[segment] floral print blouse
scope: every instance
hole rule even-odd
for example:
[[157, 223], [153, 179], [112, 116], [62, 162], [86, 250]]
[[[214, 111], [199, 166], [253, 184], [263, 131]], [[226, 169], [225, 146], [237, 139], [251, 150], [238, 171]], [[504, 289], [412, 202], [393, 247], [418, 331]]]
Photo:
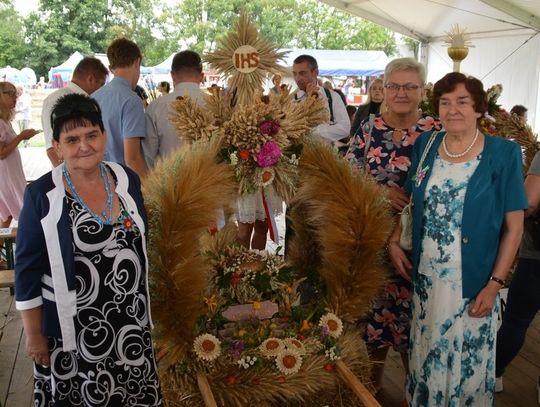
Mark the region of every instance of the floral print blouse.
[[[358, 131], [353, 137], [345, 157], [357, 169], [364, 167], [379, 183], [402, 187], [405, 183], [409, 169], [411, 165], [412, 147], [415, 141], [420, 134], [427, 131], [441, 130], [440, 120], [426, 114], [422, 115], [415, 125], [407, 129], [397, 129], [390, 126], [385, 122], [381, 114], [377, 114], [374, 119], [370, 137], [370, 122], [369, 118], [363, 121]], [[366, 141], [371, 137], [367, 153], [365, 154]]]

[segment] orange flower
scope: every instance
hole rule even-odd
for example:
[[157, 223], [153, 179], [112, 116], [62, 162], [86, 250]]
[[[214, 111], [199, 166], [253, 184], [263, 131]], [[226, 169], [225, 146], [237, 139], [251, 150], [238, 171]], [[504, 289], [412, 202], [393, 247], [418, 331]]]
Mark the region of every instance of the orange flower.
[[311, 329], [310, 324], [308, 320], [303, 320], [302, 323], [300, 330], [300, 332], [307, 331]]
[[271, 180], [273, 176], [273, 174], [269, 171], [264, 171], [262, 175], [262, 179], [263, 183], [265, 183]]
[[250, 154], [248, 150], [244, 149], [239, 152], [239, 158], [243, 160], [248, 160], [250, 156]]

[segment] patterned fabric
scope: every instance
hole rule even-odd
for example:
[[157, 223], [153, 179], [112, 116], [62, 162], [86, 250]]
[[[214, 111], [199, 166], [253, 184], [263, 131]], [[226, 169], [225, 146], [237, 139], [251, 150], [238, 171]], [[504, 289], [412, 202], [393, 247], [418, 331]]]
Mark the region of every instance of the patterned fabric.
[[418, 136], [423, 132], [427, 131], [440, 130], [440, 122], [432, 117], [424, 114], [413, 127], [406, 129], [396, 129], [391, 127], [386, 123], [381, 115], [376, 115], [373, 125], [369, 147], [366, 157], [366, 163], [364, 163], [364, 150], [369, 134], [369, 118], [361, 124], [361, 131], [357, 132], [345, 157], [356, 167], [360, 168], [365, 166], [367, 172], [374, 176], [377, 181], [383, 184], [403, 186], [405, 182], [411, 163], [412, 147]]
[[385, 288], [383, 293], [374, 303], [372, 307], [370, 316], [366, 326], [365, 339], [366, 343], [372, 348], [382, 348], [392, 346], [395, 351], [400, 352], [407, 352], [410, 326], [410, 312], [412, 292], [410, 283], [400, 276], [396, 276]]
[[62, 339], [49, 337], [50, 368], [34, 364], [34, 398], [36, 406], [75, 406], [94, 407], [161, 406], [162, 402], [153, 350], [147, 310], [148, 295], [146, 291], [142, 244], [139, 229], [122, 205], [121, 213], [114, 225], [100, 226], [97, 221], [81, 208], [72, 197], [68, 196], [69, 214], [72, 229], [77, 283], [77, 313], [75, 317], [75, 327], [77, 334], [77, 350], [69, 352], [62, 351]]
[[498, 309], [497, 304], [490, 314], [483, 318], [471, 318], [468, 311], [474, 299], [462, 297], [461, 229], [464, 199], [469, 180], [479, 163], [479, 158], [464, 163], [452, 164], [436, 156], [432, 174], [426, 187], [422, 250], [417, 277], [414, 282], [414, 292], [412, 306], [412, 319], [409, 360], [409, 374], [407, 378], [407, 395], [410, 406], [470, 406], [478, 407], [494, 405], [495, 367], [495, 336]]
[[[376, 115], [371, 133], [371, 140], [366, 158], [365, 168], [378, 182], [384, 185], [395, 185], [403, 187], [411, 164], [412, 147], [416, 139], [423, 131], [440, 130], [440, 122], [432, 117], [424, 114], [414, 126], [408, 129], [394, 129], [387, 124], [381, 115]], [[395, 276], [385, 289], [381, 296], [375, 300], [366, 325], [365, 340], [368, 346], [372, 348], [381, 348], [392, 346], [397, 352], [406, 352], [408, 348], [410, 321], [411, 286], [409, 282], [396, 274], [393, 268], [389, 273]], [[357, 169], [364, 167], [363, 160], [366, 141], [369, 136], [370, 124], [368, 119], [361, 124], [360, 129], [354, 137], [345, 158]]]

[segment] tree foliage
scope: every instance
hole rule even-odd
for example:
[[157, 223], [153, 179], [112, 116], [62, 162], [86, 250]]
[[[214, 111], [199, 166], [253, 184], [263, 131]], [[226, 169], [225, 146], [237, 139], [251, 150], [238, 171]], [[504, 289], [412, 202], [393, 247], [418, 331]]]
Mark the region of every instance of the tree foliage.
[[232, 29], [234, 22], [241, 11], [246, 10], [252, 15], [264, 36], [282, 48], [349, 49], [383, 50], [390, 56], [397, 50], [392, 32], [375, 24], [334, 9], [316, 0], [182, 0], [174, 7], [165, 5], [165, 0], [40, 0], [38, 9], [23, 20], [18, 17], [13, 7], [13, 0], [0, 0], [0, 15], [7, 21], [14, 22], [0, 27], [0, 39], [5, 46], [0, 50], [0, 63], [6, 64], [31, 66], [40, 75], [45, 75], [50, 67], [60, 64], [76, 50], [84, 54], [96, 52], [106, 52], [106, 47], [113, 39], [124, 36], [133, 40], [142, 48], [145, 65], [156, 65], [173, 52], [187, 48], [203, 53], [213, 50], [219, 37]]
[[22, 67], [24, 64], [24, 57], [25, 49], [23, 27], [16, 11], [14, 8], [12, 0], [2, 0], [0, 3], [0, 21], [5, 22], [0, 25], [0, 44], [3, 44], [0, 48], [0, 66], [3, 67], [9, 65], [17, 67]]

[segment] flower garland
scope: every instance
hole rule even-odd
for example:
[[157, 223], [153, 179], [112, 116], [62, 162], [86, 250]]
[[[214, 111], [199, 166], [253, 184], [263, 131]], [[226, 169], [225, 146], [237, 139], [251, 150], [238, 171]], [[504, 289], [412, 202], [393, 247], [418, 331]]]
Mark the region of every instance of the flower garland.
[[271, 254], [265, 251], [250, 250], [235, 244], [224, 247], [219, 253], [207, 253], [213, 268], [210, 279], [210, 284], [205, 297], [207, 312], [198, 323], [198, 334], [193, 343], [194, 356], [202, 363], [212, 364], [218, 359], [244, 369], [271, 368], [286, 376], [296, 373], [301, 369], [304, 360], [314, 354], [325, 355], [328, 363], [339, 359], [338, 340], [344, 332], [344, 324], [338, 316], [331, 312], [324, 312], [316, 298], [301, 305], [298, 289], [305, 279], [295, 280], [295, 273], [278, 254]]

